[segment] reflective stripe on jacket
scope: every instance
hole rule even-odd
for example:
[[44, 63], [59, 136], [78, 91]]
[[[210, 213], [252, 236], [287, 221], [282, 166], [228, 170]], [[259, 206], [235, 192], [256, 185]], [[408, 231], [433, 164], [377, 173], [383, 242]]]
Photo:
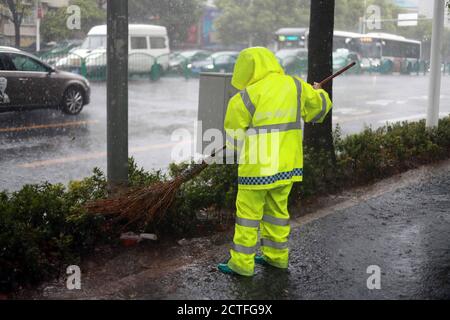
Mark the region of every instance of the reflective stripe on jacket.
[[302, 119], [307, 122], [322, 123], [332, 106], [328, 94], [323, 90], [315, 90], [312, 86], [298, 78], [285, 75], [274, 54], [268, 48], [248, 48], [240, 53], [233, 75], [232, 84], [241, 91], [230, 100], [227, 111], [224, 124], [227, 135], [227, 147], [235, 147], [240, 151], [239, 162], [239, 189], [269, 189], [294, 182], [302, 181], [303, 175]]

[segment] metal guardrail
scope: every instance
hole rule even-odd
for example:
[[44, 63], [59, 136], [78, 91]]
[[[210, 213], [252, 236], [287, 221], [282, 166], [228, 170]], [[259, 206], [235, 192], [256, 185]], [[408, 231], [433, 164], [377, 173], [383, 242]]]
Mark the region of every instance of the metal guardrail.
[[192, 78], [195, 76], [194, 75], [192, 71], [189, 67], [190, 62], [191, 63], [190, 59], [187, 58], [180, 54], [175, 56], [178, 61], [182, 60], [179, 64], [173, 67], [169, 67], [165, 75], [168, 76], [176, 77], [180, 76], [185, 78], [186, 79]]
[[[219, 55], [211, 59], [212, 69], [205, 70], [199, 71], [199, 69], [194, 67], [197, 61], [194, 61], [188, 58], [183, 56], [182, 54], [178, 54], [172, 58], [179, 63], [169, 68], [165, 75], [170, 76], [181, 76], [186, 79], [195, 78], [199, 78], [201, 72], [224, 73], [232, 73], [233, 70], [230, 70], [230, 66], [234, 66], [234, 64], [230, 62], [224, 64], [216, 62], [222, 57], [222, 55]], [[229, 56], [229, 55], [224, 53], [223, 56]]]
[[[183, 61], [173, 69], [169, 68], [170, 55], [166, 54], [155, 56], [145, 53], [131, 53], [129, 56], [129, 78], [147, 78], [153, 81], [158, 81], [162, 76], [183, 77], [187, 79], [199, 76], [191, 71], [189, 59], [178, 55], [177, 59]], [[107, 65], [106, 52], [94, 52], [84, 57], [75, 53], [67, 52], [60, 52], [56, 54], [48, 53], [38, 55], [41, 60], [61, 70], [76, 73], [82, 75], [90, 80], [97, 81], [106, 81], [107, 73]], [[285, 70], [286, 74], [302, 76], [307, 75], [308, 71], [308, 62], [306, 58], [295, 56], [289, 56], [279, 60]], [[400, 69], [400, 73], [406, 75], [413, 74], [427, 74], [429, 67], [428, 63], [422, 59], [415, 62], [404, 60], [401, 65]], [[386, 59], [381, 62], [381, 65], [368, 67], [364, 70], [358, 70], [357, 74], [366, 72], [370, 73], [391, 74], [394, 70], [394, 63], [390, 60]], [[443, 75], [450, 75], [450, 62], [443, 65]]]
[[[106, 81], [107, 77], [107, 59], [106, 52], [101, 51], [97, 52], [94, 52], [84, 57], [76, 53], [56, 54], [47, 53], [40, 56], [41, 60], [58, 69], [82, 75], [90, 80], [99, 81]], [[163, 74], [165, 70], [164, 66], [168, 66], [169, 60], [169, 55], [165, 54], [157, 57], [146, 53], [131, 53], [129, 56], [129, 77], [132, 78], [138, 77], [143, 78], [148, 78], [154, 81], [159, 80]]]

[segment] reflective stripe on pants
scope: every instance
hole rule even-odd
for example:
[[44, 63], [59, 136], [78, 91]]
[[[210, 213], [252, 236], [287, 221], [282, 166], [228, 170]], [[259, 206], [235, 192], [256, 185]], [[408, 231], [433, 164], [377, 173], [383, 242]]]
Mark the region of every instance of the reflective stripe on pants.
[[276, 192], [269, 192], [266, 198], [263, 220], [261, 224], [261, 250], [267, 262], [276, 267], [281, 268], [287, 268], [288, 264], [289, 256], [288, 241], [291, 229], [289, 222], [288, 201], [289, 194], [292, 188], [292, 184], [288, 187], [272, 190]]
[[231, 269], [240, 274], [246, 276], [251, 276], [254, 272], [254, 259], [258, 245], [258, 225], [261, 230], [261, 249], [266, 261], [276, 267], [283, 268], [287, 268], [289, 255], [287, 243], [290, 231], [289, 216], [287, 206], [289, 194], [292, 188], [292, 184], [267, 190], [239, 190], [236, 203], [237, 211], [233, 248], [230, 250], [231, 258], [228, 264]]

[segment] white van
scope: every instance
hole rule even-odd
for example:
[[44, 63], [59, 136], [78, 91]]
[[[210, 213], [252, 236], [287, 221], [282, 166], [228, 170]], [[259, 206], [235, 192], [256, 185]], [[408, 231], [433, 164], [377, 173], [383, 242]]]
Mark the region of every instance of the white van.
[[[168, 67], [170, 50], [169, 45], [169, 40], [166, 27], [153, 25], [145, 25], [131, 24], [129, 27], [129, 73], [148, 72], [156, 60], [165, 71]], [[92, 27], [81, 47], [72, 50], [70, 54], [56, 63], [56, 67], [67, 69], [81, 67], [81, 59], [86, 59], [86, 65], [88, 69], [106, 66], [107, 28], [106, 24]]]

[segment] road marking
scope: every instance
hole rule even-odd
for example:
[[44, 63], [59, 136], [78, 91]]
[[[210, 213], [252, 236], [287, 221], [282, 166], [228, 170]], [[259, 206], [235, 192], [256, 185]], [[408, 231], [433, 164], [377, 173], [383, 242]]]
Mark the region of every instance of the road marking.
[[348, 108], [339, 108], [341, 107], [334, 109], [334, 113], [346, 116], [347, 115], [355, 115], [357, 116], [371, 114], [372, 111], [368, 109], [364, 109]]
[[428, 100], [428, 96], [424, 95], [420, 96], [414, 96], [407, 98], [410, 100]]
[[[107, 152], [95, 152], [86, 154], [70, 156], [62, 158], [51, 159], [47, 160], [37, 161], [17, 165], [17, 167], [30, 169], [55, 165], [86, 160], [91, 160], [95, 159], [104, 158], [107, 156]], [[169, 143], [136, 147], [130, 148], [130, 153], [140, 153], [152, 150], [157, 150], [169, 148], [180, 144], [180, 141], [175, 143]]]
[[90, 124], [97, 124], [100, 122], [97, 120], [88, 120], [86, 121], [79, 121], [60, 123], [50, 124], [40, 125], [36, 125], [24, 127], [6, 128], [0, 128], [0, 133], [9, 132], [18, 132], [31, 130], [42, 129], [47, 129], [63, 127], [72, 127]]
[[387, 106], [395, 102], [395, 100], [376, 100], [372, 101], [367, 101], [366, 104], [369, 105], [370, 105]]
[[61, 164], [66, 163], [78, 161], [95, 159], [99, 158], [106, 157], [106, 152], [100, 152], [96, 153], [92, 153], [83, 155], [79, 155], [61, 158], [39, 161], [32, 162], [18, 165], [17, 167], [22, 168], [35, 168]]

